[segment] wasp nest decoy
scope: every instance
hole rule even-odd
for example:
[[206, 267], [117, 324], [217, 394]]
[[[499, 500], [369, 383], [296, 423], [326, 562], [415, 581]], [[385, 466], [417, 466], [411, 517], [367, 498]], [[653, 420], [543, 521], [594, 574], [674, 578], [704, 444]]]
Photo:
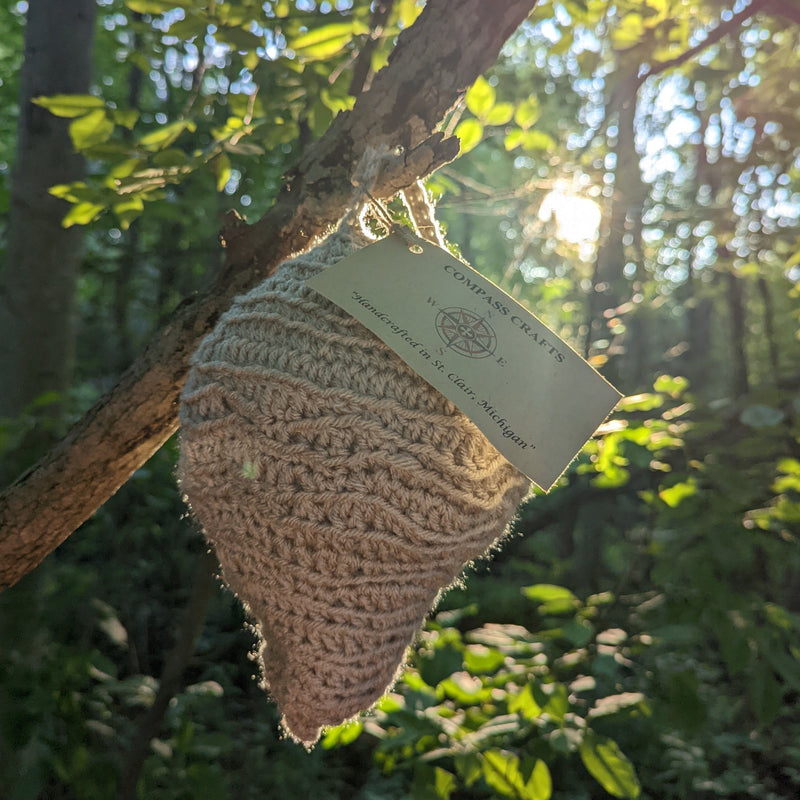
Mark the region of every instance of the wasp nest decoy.
[[370, 331], [306, 285], [305, 280], [367, 243], [359, 231], [339, 230], [314, 249], [281, 265], [274, 275], [246, 295], [238, 297], [197, 349], [182, 397], [179, 482], [221, 563], [223, 578], [250, 611], [260, 633], [264, 680], [292, 735], [307, 743], [317, 740], [322, 726], [337, 724], [371, 706], [393, 683], [407, 648], [442, 589], [455, 581], [465, 564], [481, 556], [504, 531], [530, 482], [504, 459], [465, 415], [420, 377]]

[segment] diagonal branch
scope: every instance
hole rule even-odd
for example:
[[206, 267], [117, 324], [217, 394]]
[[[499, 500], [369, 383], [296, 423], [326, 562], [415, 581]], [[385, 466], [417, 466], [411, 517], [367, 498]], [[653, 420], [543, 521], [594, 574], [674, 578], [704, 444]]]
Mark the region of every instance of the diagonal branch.
[[694, 46], [674, 57], [663, 61], [657, 61], [645, 67], [637, 79], [636, 90], [648, 78], [680, 65], [690, 60], [731, 33], [738, 31], [742, 24], [757, 13], [766, 9], [771, 0], [753, 0], [748, 5], [725, 21], [720, 21], [713, 29], [709, 31], [704, 39]]
[[372, 194], [387, 198], [455, 158], [459, 143], [435, 131], [445, 116], [462, 97], [468, 86], [493, 63], [503, 43], [531, 11], [537, 0], [507, 0], [501, 4], [479, 0], [430, 0], [414, 25], [402, 33], [386, 67], [374, 77], [370, 89], [359, 96], [352, 111], [340, 114], [325, 135], [310, 147], [289, 175], [274, 206], [251, 227], [230, 214], [221, 233], [227, 258], [219, 278], [206, 294], [185, 300], [117, 384], [72, 429], [65, 439], [0, 496], [0, 590], [12, 585], [33, 568], [114, 493], [177, 429], [178, 397], [186, 375], [190, 355], [234, 297], [264, 280], [285, 258], [306, 247], [341, 218], [352, 196], [351, 174], [368, 146], [394, 148], [400, 154], [384, 170]]
[[370, 22], [370, 32], [359, 53], [353, 67], [353, 74], [348, 92], [352, 96], [356, 97], [363, 91], [368, 90], [372, 69], [372, 57], [380, 41], [384, 29], [392, 10], [394, 0], [379, 0], [375, 4]]
[[743, 24], [754, 15], [762, 11], [767, 12], [776, 11], [776, 6], [783, 0], [752, 0], [749, 4], [726, 20], [720, 19], [716, 26], [707, 32], [704, 39], [671, 59], [638, 64], [619, 80], [606, 104], [602, 120], [594, 129], [586, 140], [583, 153], [588, 149], [592, 140], [605, 129], [614, 112], [633, 100], [647, 79], [673, 68], [680, 66], [729, 35], [736, 33]]

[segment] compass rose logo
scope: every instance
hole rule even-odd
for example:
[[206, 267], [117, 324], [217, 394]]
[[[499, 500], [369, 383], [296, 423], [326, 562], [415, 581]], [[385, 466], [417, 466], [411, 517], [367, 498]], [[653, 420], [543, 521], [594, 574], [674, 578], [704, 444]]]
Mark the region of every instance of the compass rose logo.
[[437, 333], [448, 348], [461, 355], [479, 359], [493, 355], [497, 345], [497, 338], [494, 330], [482, 317], [469, 310], [459, 307], [447, 307], [439, 310], [436, 317], [435, 325]]

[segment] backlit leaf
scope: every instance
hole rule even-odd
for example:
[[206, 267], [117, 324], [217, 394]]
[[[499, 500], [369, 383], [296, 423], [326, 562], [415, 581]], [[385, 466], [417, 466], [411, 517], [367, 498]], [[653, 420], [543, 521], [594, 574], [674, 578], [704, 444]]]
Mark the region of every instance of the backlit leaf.
[[290, 47], [302, 58], [312, 60], [323, 60], [331, 57], [341, 51], [354, 37], [368, 32], [368, 27], [362, 23], [355, 21], [344, 23], [334, 23], [310, 30], [290, 41]]
[[552, 782], [549, 770], [546, 763], [541, 760], [537, 760], [530, 777], [525, 786], [527, 794], [533, 800], [549, 800], [552, 793]]
[[580, 601], [570, 590], [565, 587], [549, 584], [538, 584], [521, 588], [524, 596], [540, 604], [540, 612], [548, 614], [570, 613], [580, 606]]
[[671, 508], [675, 508], [685, 499], [697, 493], [697, 487], [694, 479], [689, 481], [678, 483], [665, 489], [659, 490], [659, 498]]
[[628, 800], [635, 800], [639, 797], [641, 788], [633, 766], [614, 741], [606, 737], [601, 737], [589, 732], [585, 737], [579, 748], [581, 758], [588, 771], [607, 792], [615, 797], [624, 798]]
[[660, 375], [656, 380], [654, 384], [654, 388], [656, 392], [662, 392], [672, 395], [670, 396], [676, 397], [683, 393], [688, 388], [689, 382], [684, 376], [678, 376]]
[[465, 100], [468, 110], [477, 117], [484, 119], [495, 104], [496, 92], [494, 88], [483, 76], [479, 76], [475, 82], [466, 93]]
[[89, 202], [82, 202], [73, 206], [64, 217], [61, 224], [64, 228], [68, 228], [74, 225], [83, 225], [88, 224], [93, 221], [103, 212], [105, 207], [101, 205]]
[[190, 8], [192, 4], [191, 0], [125, 0], [125, 5], [133, 11], [138, 13], [158, 15], [176, 8]]
[[508, 710], [513, 713], [516, 712], [520, 713], [525, 719], [534, 720], [538, 718], [542, 712], [542, 708], [535, 699], [531, 690], [530, 685], [525, 685], [520, 692], [514, 695], [509, 695], [507, 702]]
[[111, 135], [114, 129], [114, 123], [107, 116], [105, 110], [97, 109], [73, 120], [69, 126], [69, 132], [75, 149], [80, 151], [105, 142]]
[[638, 43], [644, 31], [644, 23], [640, 14], [632, 13], [627, 13], [619, 23], [612, 27], [611, 34], [611, 39], [614, 47], [618, 49], [624, 49], [632, 46]]
[[359, 720], [352, 720], [327, 729], [321, 741], [322, 749], [331, 749], [338, 746], [344, 746], [356, 740], [363, 730], [363, 723]]
[[222, 192], [229, 181], [231, 174], [231, 169], [230, 160], [225, 153], [222, 153], [215, 158], [212, 165], [215, 173], [217, 191]]
[[116, 124], [131, 130], [134, 126], [139, 117], [139, 112], [133, 109], [129, 109], [127, 110], [115, 110], [111, 111], [111, 116], [115, 124]]
[[661, 395], [653, 393], [643, 393], [625, 397], [620, 400], [615, 410], [621, 412], [640, 411], [648, 411], [662, 406], [665, 400]]
[[470, 118], [461, 121], [455, 129], [455, 134], [459, 139], [461, 143], [461, 154], [468, 152], [480, 143], [483, 135], [483, 126], [475, 119]]
[[112, 210], [116, 216], [122, 229], [126, 230], [135, 219], [140, 216], [144, 208], [143, 200], [138, 196], [134, 195], [128, 197], [112, 206]]
[[482, 766], [483, 776], [487, 784], [502, 797], [521, 798], [525, 797], [525, 782], [519, 767], [519, 758], [511, 753], [496, 749], [486, 751], [483, 755]]
[[507, 152], [521, 146], [525, 132], [520, 128], [509, 130], [504, 139], [504, 146]]
[[514, 120], [523, 130], [527, 130], [539, 119], [540, 113], [539, 103], [535, 96], [532, 96], [521, 102], [517, 107], [514, 113]]
[[488, 785], [497, 792], [499, 796], [513, 798], [517, 800], [549, 800], [552, 793], [552, 785], [549, 771], [546, 764], [541, 759], [537, 761], [527, 781], [522, 772], [519, 758], [515, 755], [499, 749], [492, 749], [483, 753], [482, 764], [483, 777]]
[[532, 152], [552, 149], [556, 144], [553, 138], [544, 132], [536, 130], [524, 131], [521, 143], [522, 147], [527, 151]]
[[32, 99], [33, 103], [46, 109], [56, 116], [70, 118], [82, 116], [93, 110], [104, 108], [104, 103], [102, 99], [91, 95], [82, 95], [76, 94], [72, 95], [61, 94], [49, 96], [43, 96]]
[[140, 146], [151, 151], [156, 151], [164, 149], [174, 142], [185, 130], [194, 131], [196, 127], [195, 123], [190, 120], [181, 120], [167, 124], [144, 136], [139, 141]]
[[483, 120], [486, 125], [504, 125], [511, 121], [514, 113], [514, 107], [512, 103], [505, 102], [495, 104]]

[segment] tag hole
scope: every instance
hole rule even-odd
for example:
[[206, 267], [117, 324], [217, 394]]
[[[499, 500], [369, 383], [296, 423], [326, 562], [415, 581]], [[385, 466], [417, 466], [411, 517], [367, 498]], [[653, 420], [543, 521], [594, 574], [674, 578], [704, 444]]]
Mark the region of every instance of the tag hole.
[[413, 244], [408, 247], [410, 252], [416, 255], [422, 254], [424, 252], [422, 246], [417, 244]]

